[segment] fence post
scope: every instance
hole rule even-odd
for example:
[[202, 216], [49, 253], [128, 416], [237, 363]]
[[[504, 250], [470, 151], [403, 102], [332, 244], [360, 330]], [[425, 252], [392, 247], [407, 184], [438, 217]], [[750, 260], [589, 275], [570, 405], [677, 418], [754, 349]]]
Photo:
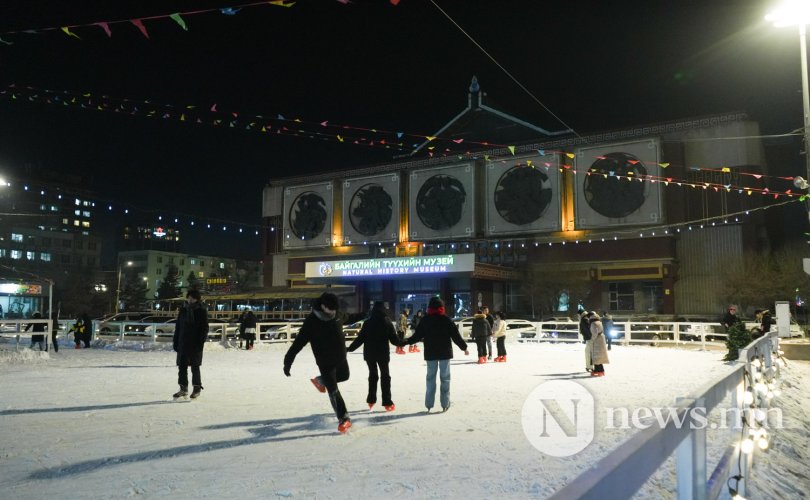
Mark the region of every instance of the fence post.
[[[706, 500], [707, 469], [706, 464], [706, 435], [705, 426], [698, 428], [692, 428], [690, 433], [678, 446], [676, 450], [676, 466], [677, 496], [678, 500]], [[692, 425], [690, 418], [695, 408], [705, 408], [705, 401], [702, 397], [694, 400], [686, 398], [676, 398], [676, 406], [686, 401], [691, 401], [688, 407], [687, 414], [684, 419], [684, 425]]]
[[15, 351], [19, 351], [19, 349], [20, 337], [21, 337], [19, 333], [15, 336], [16, 340]]

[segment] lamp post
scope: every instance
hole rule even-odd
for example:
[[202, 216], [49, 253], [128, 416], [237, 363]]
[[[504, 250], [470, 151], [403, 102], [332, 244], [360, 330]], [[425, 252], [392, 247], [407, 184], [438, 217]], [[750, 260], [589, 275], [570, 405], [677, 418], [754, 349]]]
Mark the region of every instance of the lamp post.
[[[123, 265], [119, 265], [118, 270], [117, 283], [116, 294], [116, 298], [115, 313], [118, 314], [120, 310], [120, 299], [121, 281]], [[134, 263], [131, 261], [127, 261], [125, 266], [130, 266]]]
[[798, 26], [800, 42], [801, 68], [802, 84], [804, 137], [806, 166], [806, 179], [797, 178], [794, 183], [801, 189], [808, 189], [810, 178], [810, 94], [808, 80], [808, 67], [806, 41], [806, 26], [810, 21], [810, 3], [806, 0], [786, 0], [772, 11], [765, 16], [765, 20], [771, 22], [776, 27]]

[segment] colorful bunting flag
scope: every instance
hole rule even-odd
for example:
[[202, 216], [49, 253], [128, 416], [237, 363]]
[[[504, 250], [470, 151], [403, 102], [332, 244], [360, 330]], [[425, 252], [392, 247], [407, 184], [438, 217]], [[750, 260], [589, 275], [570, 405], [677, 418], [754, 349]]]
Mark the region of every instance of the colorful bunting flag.
[[515, 155], [515, 146], [513, 145], [509, 145], [508, 148], [512, 155]]
[[172, 19], [185, 31], [188, 31], [187, 25], [180, 15], [179, 13], [175, 13], [168, 16]]
[[81, 38], [74, 33], [70, 31], [69, 27], [61, 27], [61, 30], [67, 35], [75, 38], [81, 40]]
[[143, 24], [141, 19], [131, 19], [130, 22], [139, 29], [141, 33], [145, 36], [145, 38], [149, 39], [149, 36], [145, 26]]
[[108, 23], [106, 22], [97, 22], [95, 24], [101, 27], [110, 39], [112, 35], [111, 30]]

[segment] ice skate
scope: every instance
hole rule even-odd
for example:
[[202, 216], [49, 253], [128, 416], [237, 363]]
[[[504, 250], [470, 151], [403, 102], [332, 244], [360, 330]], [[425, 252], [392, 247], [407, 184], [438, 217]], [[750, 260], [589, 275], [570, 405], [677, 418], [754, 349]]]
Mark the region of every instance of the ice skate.
[[351, 421], [347, 418], [340, 423], [338, 427], [338, 431], [345, 434], [352, 425]]
[[326, 392], [326, 389], [324, 385], [320, 382], [320, 378], [319, 377], [315, 377], [311, 379], [311, 382], [314, 386], [319, 392], [324, 393]]
[[386, 412], [391, 412], [395, 410], [396, 408], [394, 403], [390, 404], [392, 405], [388, 405], [384, 406]]
[[190, 396], [191, 399], [195, 399], [199, 397], [201, 393], [202, 387], [203, 386], [194, 386], [194, 388]]
[[183, 398], [187, 396], [188, 396], [187, 386], [180, 386], [180, 390], [171, 396], [175, 399]]

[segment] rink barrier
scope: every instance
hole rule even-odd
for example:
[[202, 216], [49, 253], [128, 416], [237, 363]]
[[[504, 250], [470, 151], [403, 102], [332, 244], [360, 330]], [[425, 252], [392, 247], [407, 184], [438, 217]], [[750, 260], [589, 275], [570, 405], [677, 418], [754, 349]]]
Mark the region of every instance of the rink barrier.
[[[707, 343], [715, 345], [725, 342], [727, 335], [723, 326], [719, 323], [695, 322], [660, 322], [638, 321], [613, 322], [612, 328], [613, 332], [605, 332], [606, 337], [611, 334], [611, 343], [618, 345], [640, 344], [656, 346], [663, 345], [693, 345], [700, 343], [701, 347], [705, 348]], [[519, 337], [517, 341], [525, 343], [576, 343], [581, 341], [578, 322], [538, 322], [533, 338]]]
[[734, 370], [690, 396], [676, 399], [677, 420], [688, 421], [688, 413], [694, 408], [705, 408], [707, 414], [730, 396], [736, 422], [729, 426], [731, 444], [726, 449], [711, 473], [707, 475], [707, 457], [706, 428], [693, 429], [688, 425], [678, 427], [671, 418], [664, 427], [651, 426], [636, 433], [593, 466], [559, 490], [550, 498], [556, 500], [581, 499], [602, 500], [606, 498], [631, 498], [675, 452], [677, 495], [678, 500], [714, 500], [726, 489], [728, 478], [736, 472], [735, 467], [740, 462], [742, 479], [737, 486], [738, 495], [745, 495], [748, 481], [753, 471], [752, 466], [753, 453], [742, 454], [738, 443], [742, 421], [743, 399], [745, 384], [752, 385], [752, 361], [760, 358], [764, 369], [778, 371], [778, 365], [773, 362], [779, 347], [778, 332], [770, 332], [739, 351], [739, 357]]

